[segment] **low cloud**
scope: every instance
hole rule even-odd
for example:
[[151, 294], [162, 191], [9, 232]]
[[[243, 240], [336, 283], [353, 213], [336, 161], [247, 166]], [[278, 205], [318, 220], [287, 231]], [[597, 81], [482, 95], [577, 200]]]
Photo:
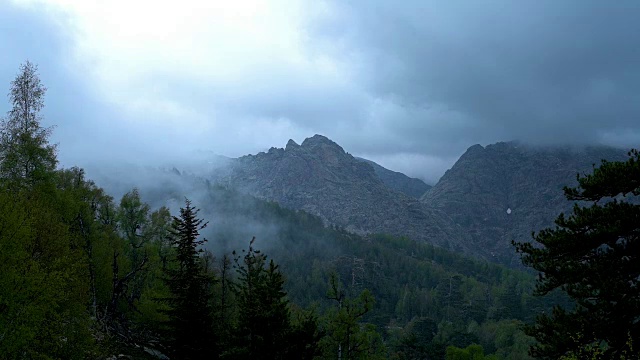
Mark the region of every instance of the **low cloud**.
[[575, 143], [601, 143], [629, 147], [640, 142], [640, 39], [637, 35], [640, 6], [629, 0], [606, 5], [595, 1], [538, 1], [530, 3], [498, 1], [470, 3], [413, 0], [401, 2], [358, 0], [349, 2], [292, 0], [217, 2], [192, 0], [178, 3], [144, 1], [16, 0], [0, 6], [0, 53], [0, 81], [8, 86], [22, 61], [28, 59], [38, 64], [47, 92], [45, 115], [47, 123], [56, 124], [55, 141], [60, 142], [60, 158], [66, 166], [123, 161], [146, 163], [178, 162], [201, 149], [233, 157], [284, 145], [290, 137], [299, 142], [316, 133], [324, 134], [354, 155], [368, 157], [391, 169], [434, 182], [468, 146], [516, 139], [539, 144]]

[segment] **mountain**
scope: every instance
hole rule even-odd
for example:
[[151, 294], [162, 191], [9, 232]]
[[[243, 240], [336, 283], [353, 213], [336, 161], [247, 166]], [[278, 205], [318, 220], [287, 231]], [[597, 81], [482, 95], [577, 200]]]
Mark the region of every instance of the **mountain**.
[[427, 192], [432, 186], [419, 179], [409, 177], [405, 174], [387, 169], [372, 161], [362, 158], [355, 158], [358, 160], [369, 163], [373, 168], [375, 173], [385, 185], [394, 190], [402, 193], [412, 198], [419, 198]]
[[337, 144], [324, 136], [316, 135], [298, 144], [291, 139], [284, 148], [272, 148], [268, 151], [229, 160], [226, 166], [212, 173], [211, 181], [296, 210], [302, 210], [320, 217], [327, 224], [337, 225], [357, 234], [385, 233], [397, 236], [405, 236], [492, 261], [517, 267], [521, 263], [511, 244], [511, 240], [530, 241], [532, 232], [551, 226], [559, 213], [570, 211], [572, 204], [564, 198], [562, 187], [576, 185], [576, 173], [588, 173], [601, 159], [622, 160], [626, 159], [626, 151], [609, 147], [550, 147], [530, 146], [515, 142], [503, 142], [486, 146], [475, 145], [469, 148], [435, 186], [424, 193], [419, 200], [407, 195], [410, 178], [383, 168], [369, 161], [353, 157]]
[[471, 236], [472, 243], [469, 247], [475, 249], [477, 256], [512, 265], [519, 264], [519, 260], [514, 253], [511, 240], [526, 241], [531, 239], [531, 233], [553, 225], [554, 220], [560, 212], [569, 212], [572, 206], [563, 195], [562, 187], [577, 185], [576, 174], [590, 172], [594, 164], [599, 164], [601, 159], [614, 160], [626, 160], [626, 151], [605, 146], [576, 148], [568, 147], [535, 147], [512, 142], [502, 142], [484, 147], [477, 145], [471, 146], [455, 164], [421, 200], [426, 206], [446, 213]]
[[[225, 186], [232, 187], [260, 198], [276, 202], [285, 207], [305, 211], [318, 216], [328, 223], [337, 225], [356, 233], [384, 233], [407, 236], [445, 247], [452, 239], [463, 240], [468, 238], [454, 222], [442, 211], [425, 206], [419, 201], [389, 188], [378, 176], [370, 163], [358, 160], [346, 152], [336, 143], [321, 135], [305, 139], [299, 146], [291, 139], [285, 148], [272, 148], [267, 152], [244, 156], [232, 161], [225, 171], [217, 171], [213, 180]], [[465, 242], [459, 241], [463, 251]]]

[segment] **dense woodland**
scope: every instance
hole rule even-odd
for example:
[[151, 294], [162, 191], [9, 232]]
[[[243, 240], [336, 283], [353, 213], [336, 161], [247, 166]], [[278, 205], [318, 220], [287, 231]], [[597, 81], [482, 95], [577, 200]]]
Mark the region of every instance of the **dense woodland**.
[[[0, 359], [106, 359], [121, 355], [137, 359], [528, 359], [531, 345], [535, 356], [579, 356], [583, 350], [596, 358], [608, 358], [607, 346], [597, 342], [605, 335], [574, 331], [575, 336], [589, 339], [577, 348], [544, 345], [536, 315], [552, 313], [566, 320], [570, 312], [591, 308], [575, 292], [586, 291], [557, 281], [540, 284], [532, 273], [474, 260], [428, 244], [385, 235], [360, 236], [326, 225], [318, 218], [202, 181], [203, 196], [193, 203], [177, 192], [169, 195], [182, 201], [181, 209], [172, 215], [166, 206], [150, 207], [135, 188], [116, 200], [89, 179], [81, 168], [59, 169], [54, 145], [48, 143], [52, 129], [41, 126], [45, 89], [38, 77], [36, 65], [26, 62], [10, 86], [10, 110], [3, 120], [0, 156]], [[631, 358], [633, 338], [637, 334], [637, 301], [625, 303], [636, 311], [622, 320], [636, 324], [621, 329], [628, 350], [613, 355]], [[213, 221], [212, 214], [278, 225], [268, 234], [253, 233], [239, 222]], [[537, 266], [544, 255], [539, 248], [520, 244], [517, 248], [525, 257], [525, 263], [546, 274], [551, 267]], [[537, 239], [549, 249], [553, 249], [553, 232], [542, 232]], [[574, 193], [575, 199], [589, 195]]]

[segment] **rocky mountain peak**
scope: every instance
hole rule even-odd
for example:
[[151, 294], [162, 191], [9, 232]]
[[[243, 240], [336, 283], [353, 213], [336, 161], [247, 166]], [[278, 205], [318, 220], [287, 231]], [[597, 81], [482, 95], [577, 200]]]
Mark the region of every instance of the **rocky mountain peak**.
[[552, 225], [556, 216], [571, 209], [572, 204], [563, 195], [562, 186], [576, 186], [576, 173], [588, 172], [592, 165], [601, 159], [624, 160], [624, 150], [605, 147], [580, 148], [540, 146], [514, 142], [501, 142], [484, 147], [475, 144], [448, 170], [434, 187], [421, 198], [424, 204], [447, 213], [456, 224], [461, 224], [471, 236], [476, 252], [485, 258], [507, 264], [518, 264], [519, 260], [510, 244], [511, 240], [526, 241], [531, 240], [531, 233]]
[[466, 150], [465, 154], [474, 154], [482, 152], [485, 148], [481, 145], [480, 144], [476, 144], [471, 146]]
[[296, 149], [300, 147], [294, 140], [290, 139], [289, 140], [286, 145], [285, 151], [290, 151]]
[[[413, 199], [383, 182], [371, 164], [357, 159], [345, 152], [341, 146], [321, 135], [316, 135], [304, 140], [300, 146], [291, 139], [285, 149], [273, 149], [266, 153], [250, 155], [237, 159], [226, 173], [222, 173], [215, 181], [261, 198], [276, 202], [288, 208], [304, 210], [319, 216], [327, 222], [341, 226], [358, 233], [377, 232], [408, 236], [442, 245], [449, 238], [463, 238], [440, 212], [427, 209], [416, 199], [417, 194], [413, 194]], [[400, 175], [400, 184], [418, 180], [394, 173], [391, 180], [395, 184]], [[387, 175], [392, 172], [384, 169]]]
[[317, 134], [304, 140], [301, 146], [305, 148], [311, 148], [321, 146], [327, 146], [336, 148], [344, 151], [339, 145], [328, 138], [322, 135]]
[[307, 152], [307, 153], [317, 157], [320, 162], [326, 165], [334, 167], [335, 166], [343, 166], [354, 161], [353, 157], [347, 154], [341, 146], [324, 136], [316, 134], [312, 137], [305, 139], [299, 147]]

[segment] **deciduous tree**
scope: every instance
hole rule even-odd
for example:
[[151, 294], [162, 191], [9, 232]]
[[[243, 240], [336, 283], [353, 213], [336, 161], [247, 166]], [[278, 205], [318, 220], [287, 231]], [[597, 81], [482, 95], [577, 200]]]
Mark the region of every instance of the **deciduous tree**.
[[44, 106], [44, 96], [47, 90], [42, 84], [35, 64], [28, 61], [21, 65], [19, 73], [11, 83], [9, 98], [12, 106], [2, 124], [0, 132], [0, 178], [14, 188], [27, 186], [31, 187], [35, 184], [47, 179], [51, 179], [57, 163], [56, 152], [56, 146], [49, 143], [52, 128], [46, 128], [41, 125], [42, 117], [40, 113]]

